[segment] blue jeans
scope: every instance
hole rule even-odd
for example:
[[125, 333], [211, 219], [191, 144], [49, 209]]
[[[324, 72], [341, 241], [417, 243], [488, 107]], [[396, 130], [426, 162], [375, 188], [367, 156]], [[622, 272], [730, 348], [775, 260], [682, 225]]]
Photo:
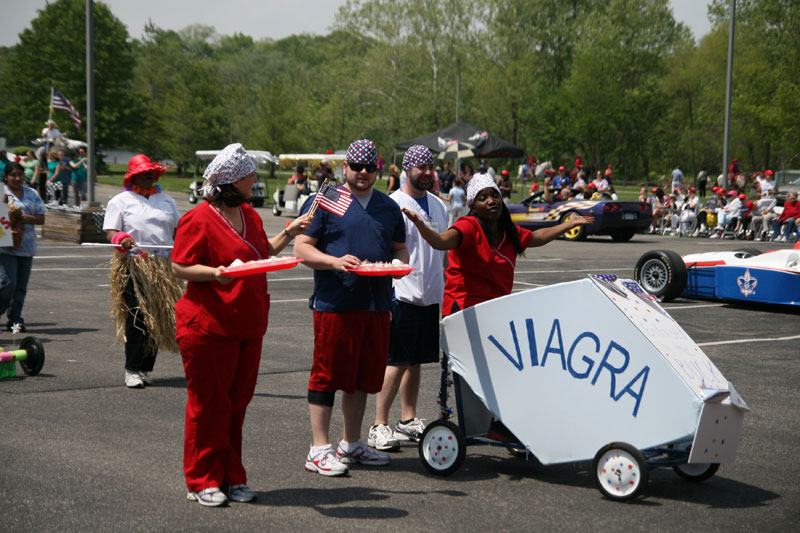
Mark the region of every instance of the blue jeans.
[[0, 253], [0, 316], [8, 310], [9, 323], [25, 325], [21, 315], [27, 291], [27, 286], [32, 268], [33, 257], [29, 257]]
[[780, 232], [780, 228], [782, 224], [785, 224], [784, 234], [782, 235], [788, 239], [791, 234], [798, 219], [790, 219], [781, 223], [777, 218], [773, 222], [773, 228], [775, 237], [779, 236]]

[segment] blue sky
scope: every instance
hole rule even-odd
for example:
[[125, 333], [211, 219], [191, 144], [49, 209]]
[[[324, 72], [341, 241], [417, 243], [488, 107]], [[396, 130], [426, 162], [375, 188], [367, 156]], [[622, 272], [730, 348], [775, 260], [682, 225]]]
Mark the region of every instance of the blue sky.
[[[344, 0], [263, 0], [259, 3], [247, 0], [136, 0], [103, 0], [126, 26], [133, 37], [140, 37], [146, 23], [151, 20], [161, 28], [177, 30], [194, 23], [214, 26], [220, 34], [243, 33], [257, 39], [268, 37], [278, 39], [297, 33], [326, 33], [339, 6], [344, 4]], [[46, 5], [46, 0], [1, 0], [0, 18], [4, 30], [0, 34], [0, 46], [11, 46], [18, 42], [18, 35], [37, 16], [37, 11]], [[707, 16], [707, 2], [700, 0], [670, 0], [676, 19], [687, 24], [698, 39], [711, 29]]]

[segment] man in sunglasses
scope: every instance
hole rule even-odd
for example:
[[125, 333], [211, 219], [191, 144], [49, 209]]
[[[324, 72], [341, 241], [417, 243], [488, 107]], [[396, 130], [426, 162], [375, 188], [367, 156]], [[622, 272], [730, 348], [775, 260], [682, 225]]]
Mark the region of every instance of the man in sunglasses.
[[[377, 151], [373, 142], [365, 139], [353, 142], [348, 149], [343, 168], [346, 184], [324, 198], [335, 204], [332, 211], [322, 202], [307, 233], [297, 237], [294, 250], [296, 257], [304, 259], [304, 264], [314, 269], [314, 292], [309, 302], [314, 314], [314, 358], [308, 388], [308, 400], [313, 441], [304, 466], [307, 470], [328, 476], [345, 475], [350, 464], [387, 465], [390, 457], [372, 450], [360, 436], [367, 396], [381, 392], [389, 348], [389, 333], [392, 289], [391, 278], [387, 276], [371, 277], [357, 275], [347, 271], [357, 267], [362, 261], [389, 262], [396, 259], [408, 264], [409, 256], [405, 243], [405, 226], [399, 206], [386, 195], [372, 188], [377, 176]], [[342, 407], [344, 422], [344, 437], [334, 450], [329, 439], [329, 428], [336, 390], [343, 390]], [[306, 202], [305, 211], [313, 202]]]

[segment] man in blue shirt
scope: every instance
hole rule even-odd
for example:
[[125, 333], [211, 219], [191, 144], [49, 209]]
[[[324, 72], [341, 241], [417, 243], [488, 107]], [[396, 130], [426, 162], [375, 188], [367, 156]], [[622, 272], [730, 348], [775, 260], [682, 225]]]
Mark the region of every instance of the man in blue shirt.
[[[370, 449], [361, 437], [361, 428], [368, 394], [377, 394], [382, 387], [389, 347], [389, 332], [392, 288], [390, 276], [364, 277], [348, 271], [359, 266], [362, 261], [387, 262], [397, 259], [408, 264], [409, 256], [405, 243], [405, 225], [398, 205], [386, 195], [373, 189], [377, 174], [377, 151], [373, 142], [365, 139], [353, 142], [348, 149], [343, 168], [345, 185], [337, 189], [339, 196], [350, 199], [349, 205], [337, 200], [343, 215], [319, 208], [307, 233], [297, 238], [294, 249], [296, 257], [304, 259], [305, 265], [314, 269], [314, 292], [310, 300], [314, 315], [314, 360], [309, 381], [308, 398], [313, 442], [305, 464], [307, 470], [328, 476], [344, 475], [351, 464], [387, 465], [390, 457]], [[344, 422], [344, 437], [335, 452], [330, 444], [329, 427], [336, 390], [343, 390], [342, 407]]]

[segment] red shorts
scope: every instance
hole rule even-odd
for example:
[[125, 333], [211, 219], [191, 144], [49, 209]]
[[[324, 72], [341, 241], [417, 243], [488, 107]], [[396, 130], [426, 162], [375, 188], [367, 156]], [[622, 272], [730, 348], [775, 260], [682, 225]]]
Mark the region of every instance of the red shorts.
[[372, 311], [326, 312], [314, 311], [314, 357], [308, 389], [321, 392], [334, 392], [338, 390], [351, 394], [357, 391], [373, 394], [378, 392], [382, 389], [389, 347], [390, 312]]

